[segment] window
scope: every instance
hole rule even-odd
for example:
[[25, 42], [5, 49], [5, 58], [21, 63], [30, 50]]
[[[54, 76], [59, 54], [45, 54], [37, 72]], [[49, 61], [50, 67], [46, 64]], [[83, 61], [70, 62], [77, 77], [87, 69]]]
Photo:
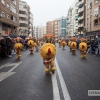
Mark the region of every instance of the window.
[[27, 27], [27, 24], [21, 23], [20, 22], [20, 26], [23, 27]]
[[94, 16], [97, 16], [98, 14], [98, 7], [94, 9]]
[[19, 14], [26, 14], [26, 11], [23, 11], [19, 10]]
[[9, 8], [9, 4], [7, 4], [7, 8]]
[[2, 0], [2, 4], [5, 5], [5, 0]]
[[7, 19], [10, 19], [10, 17], [7, 13]]
[[15, 5], [16, 5], [16, 0], [11, 0]]
[[94, 21], [94, 26], [98, 25], [98, 19], [97, 19], [95, 20]]
[[95, 0], [95, 4], [99, 2], [99, 0]]
[[5, 17], [5, 12], [2, 11], [2, 17]]
[[78, 1], [75, 6], [78, 7]]
[[16, 10], [14, 6], [11, 4], [10, 6], [10, 10], [14, 13], [16, 14]]
[[11, 16], [11, 20], [14, 22], [16, 22], [17, 21], [16, 16], [15, 18], [12, 14]]

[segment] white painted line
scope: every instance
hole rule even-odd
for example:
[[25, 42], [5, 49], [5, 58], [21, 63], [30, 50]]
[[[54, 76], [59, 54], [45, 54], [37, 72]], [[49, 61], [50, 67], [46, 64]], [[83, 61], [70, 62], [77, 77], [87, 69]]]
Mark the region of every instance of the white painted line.
[[52, 74], [51, 73], [52, 78], [52, 82], [53, 92], [53, 100], [60, 100], [60, 96], [58, 86], [56, 77], [56, 73]]
[[71, 100], [68, 90], [63, 77], [58, 64], [56, 58], [55, 59], [55, 63], [57, 70], [60, 82], [63, 94], [64, 98], [64, 100]]
[[0, 68], [1, 70], [4, 66], [5, 67], [9, 66], [9, 63], [8, 63], [1, 65]]
[[0, 82], [7, 78], [8, 77], [16, 73], [17, 72], [12, 72], [15, 68], [21, 64], [23, 62], [18, 62], [20, 63], [12, 63], [10, 64], [8, 63], [4, 65], [2, 65], [1, 69], [5, 67], [15, 66], [7, 72], [1, 72], [0, 75]]
[[14, 63], [11, 65], [15, 65], [12, 69], [7, 72], [10, 72], [14, 70], [14, 69], [22, 63], [22, 61], [18, 63]]
[[[0, 82], [12, 75], [16, 73], [17, 72], [2, 72], [0, 75]], [[1, 78], [1, 76], [2, 76], [2, 77]]]

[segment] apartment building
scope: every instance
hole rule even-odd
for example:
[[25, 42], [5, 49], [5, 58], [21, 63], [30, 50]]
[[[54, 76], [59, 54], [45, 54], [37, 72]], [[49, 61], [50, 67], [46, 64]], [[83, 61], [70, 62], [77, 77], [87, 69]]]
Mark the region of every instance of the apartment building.
[[66, 35], [66, 17], [65, 17], [61, 16], [63, 17], [57, 19], [58, 21], [58, 37], [65, 37]]
[[42, 26], [42, 36], [45, 36], [46, 34], [46, 26]]
[[50, 33], [53, 34], [53, 21], [50, 21], [46, 22], [46, 33]]
[[86, 28], [87, 34], [86, 35], [92, 40], [93, 40], [97, 37], [99, 36], [100, 38], [100, 1], [98, 0], [87, 0], [86, 3]]
[[73, 14], [73, 36], [79, 37], [78, 36], [78, 0], [75, 0], [72, 7], [73, 7], [72, 16]]
[[38, 26], [34, 26], [34, 32], [35, 38], [38, 38]]
[[45, 37], [46, 33], [46, 26], [41, 26], [43, 25], [39, 26], [34, 26], [34, 30], [35, 38], [43, 38], [44, 35]]
[[6, 34], [11, 35], [12, 34], [17, 35], [17, 28], [19, 25], [18, 21], [19, 19], [19, 15], [18, 17], [19, 13], [18, 14], [19, 10], [19, 0], [0, 0], [0, 34]]
[[85, 33], [85, 31], [86, 25], [85, 27], [86, 23], [85, 25], [86, 16], [85, 18], [86, 11], [85, 13], [86, 9], [86, 5], [85, 7], [86, 1], [87, 0], [78, 0], [79, 4], [78, 2], [78, 27], [79, 37], [83, 37]]
[[58, 20], [53, 20], [53, 35], [56, 37], [58, 37]]
[[30, 20], [29, 24], [30, 22], [29, 27], [29, 35], [30, 33], [33, 37], [34, 36], [33, 31], [33, 14], [30, 12], [29, 16], [30, 14], [30, 18], [29, 22]]
[[24, 36], [28, 36], [30, 31], [30, 8], [28, 4], [24, 1], [22, 1], [20, 0], [19, 3], [19, 25], [18, 29], [19, 31], [19, 35]]
[[67, 21], [66, 25], [66, 29], [67, 37], [69, 37], [73, 36], [73, 28], [72, 25], [73, 25], [72, 21], [73, 23], [72, 18], [73, 20], [72, 14], [72, 10], [74, 10], [70, 7], [68, 11], [67, 17], [66, 20], [67, 20], [66, 23]]

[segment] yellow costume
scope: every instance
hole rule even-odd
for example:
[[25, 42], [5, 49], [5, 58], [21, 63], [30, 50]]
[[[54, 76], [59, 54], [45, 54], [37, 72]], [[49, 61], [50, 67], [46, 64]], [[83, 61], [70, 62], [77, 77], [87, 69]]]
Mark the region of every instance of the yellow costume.
[[54, 65], [54, 60], [56, 53], [56, 49], [54, 45], [50, 43], [46, 43], [41, 47], [40, 52], [40, 54], [43, 59], [44, 65], [46, 66], [45, 70], [46, 74], [49, 74], [51, 70], [52, 73], [54, 73], [56, 69]]
[[61, 40], [60, 39], [58, 40], [59, 48], [61, 47]]
[[22, 43], [21, 45], [21, 43], [16, 43], [15, 46], [17, 57], [18, 60], [21, 56]]
[[35, 42], [34, 45], [37, 52], [38, 50], [38, 44]]
[[66, 49], [65, 48], [66, 43], [63, 39], [61, 43], [62, 47], [62, 50]]
[[74, 36], [72, 39], [71, 37], [71, 41], [70, 46], [72, 54], [76, 54], [76, 50], [77, 46], [76, 39]]
[[79, 44], [79, 48], [81, 56], [81, 58], [86, 58], [86, 52], [87, 48], [86, 39], [85, 38], [81, 38], [81, 43]]
[[70, 37], [70, 42], [69, 40], [68, 45], [71, 53], [71, 47], [70, 47], [72, 42]]
[[29, 40], [28, 43], [29, 48], [30, 47], [29, 51], [30, 49], [30, 54], [33, 54], [34, 50], [34, 41], [33, 40]]

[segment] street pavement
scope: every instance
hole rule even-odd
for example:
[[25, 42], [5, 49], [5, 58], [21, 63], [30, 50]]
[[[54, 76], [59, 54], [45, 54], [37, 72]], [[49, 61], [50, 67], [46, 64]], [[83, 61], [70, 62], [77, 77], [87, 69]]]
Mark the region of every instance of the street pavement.
[[45, 75], [44, 68], [45, 70], [45, 66], [43, 65], [43, 61], [41, 57], [40, 56], [39, 52], [34, 52], [34, 54], [32, 55], [30, 55], [28, 50], [22, 51], [22, 56], [20, 60], [16, 60], [16, 55], [14, 55], [12, 56], [14, 57], [1, 60], [0, 61], [0, 100], [100, 100], [100, 97], [88, 96], [88, 90], [100, 90], [100, 57], [97, 57], [90, 54], [87, 54], [87, 58], [85, 59], [81, 59], [80, 56], [79, 52], [77, 49], [76, 55], [72, 55], [69, 51], [69, 48], [66, 46], [65, 50], [60, 49], [57, 44], [57, 52], [55, 61], [55, 65], [57, 69], [56, 73], [55, 74]]

